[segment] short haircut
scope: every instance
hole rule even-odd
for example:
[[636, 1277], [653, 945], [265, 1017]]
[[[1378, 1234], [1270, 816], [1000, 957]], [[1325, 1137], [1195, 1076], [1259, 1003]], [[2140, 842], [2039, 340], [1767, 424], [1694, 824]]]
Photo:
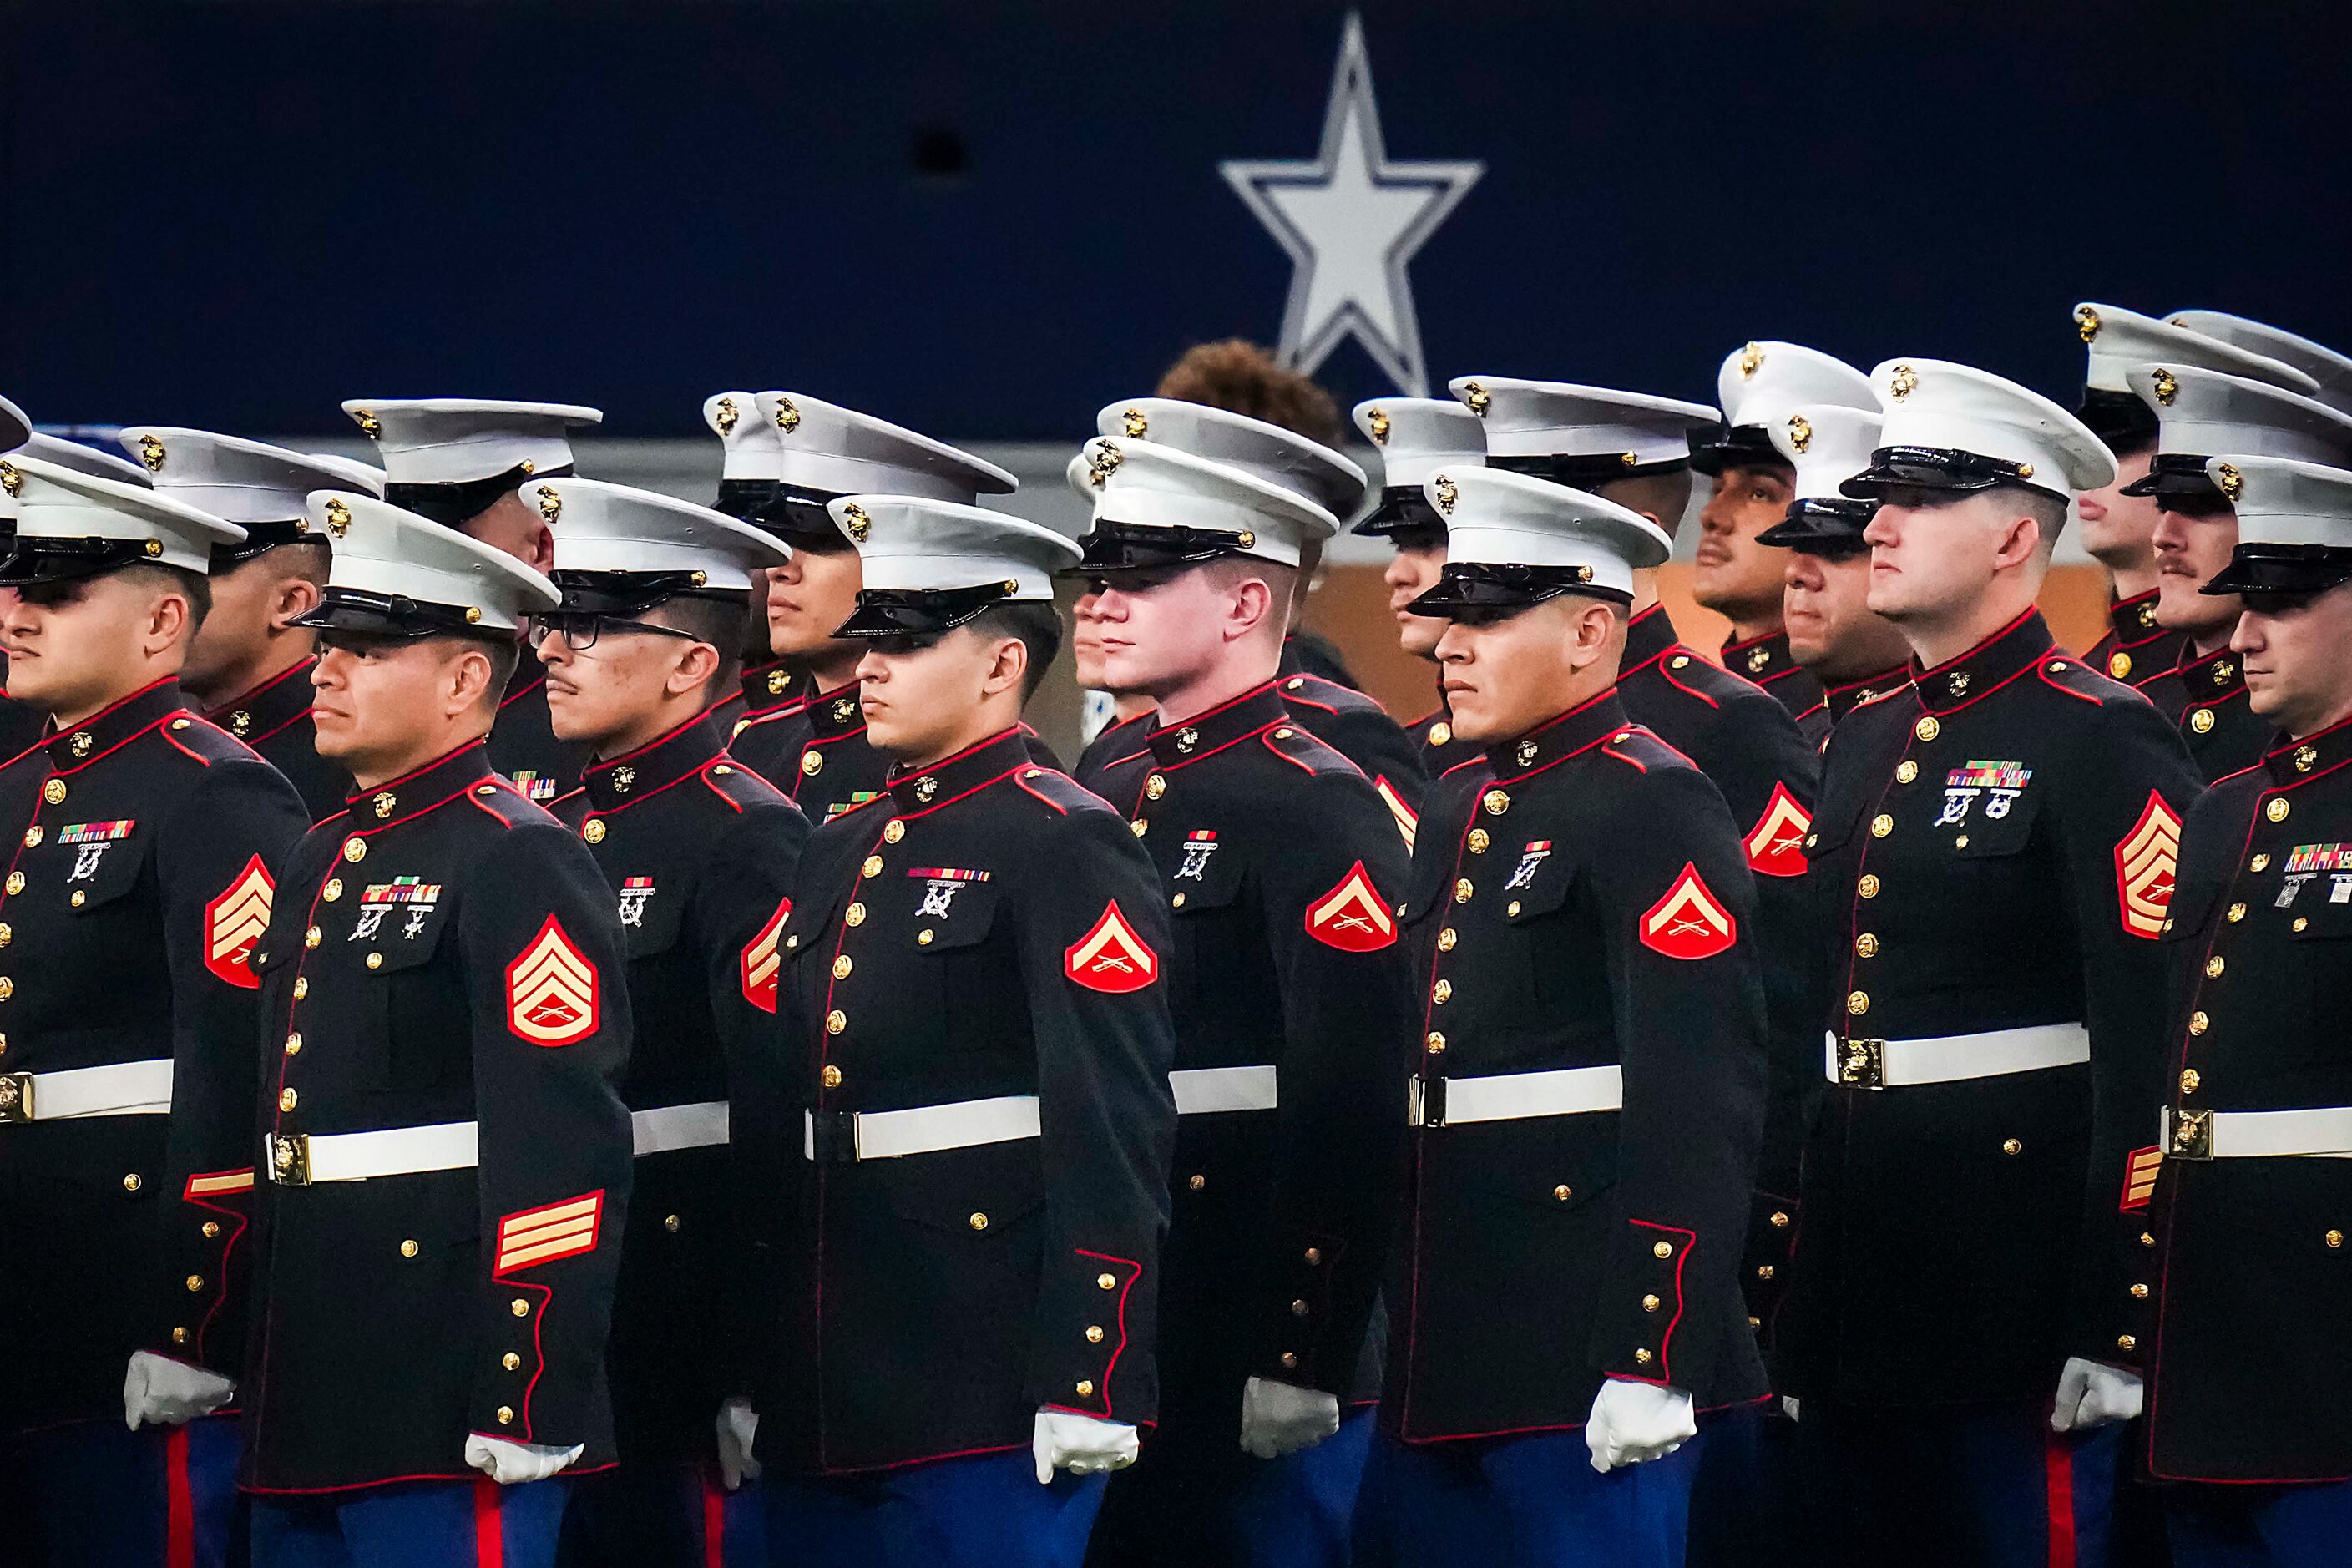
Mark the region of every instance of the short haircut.
[[1268, 617], [1286, 633], [1292, 604], [1296, 598], [1300, 569], [1252, 555], [1226, 554], [1212, 558], [1196, 568], [1207, 579], [1226, 590], [1254, 577], [1265, 582], [1271, 591], [1275, 605]]
[[328, 583], [331, 556], [331, 547], [326, 541], [304, 539], [274, 546], [260, 558], [270, 563], [274, 571], [281, 577], [298, 577], [323, 590]]
[[714, 647], [720, 658], [703, 691], [706, 706], [731, 691], [740, 679], [741, 662], [740, 648], [745, 613], [740, 597], [721, 598], [682, 595], [661, 601], [644, 616], [651, 623], [674, 627]]
[[180, 594], [189, 604], [189, 637], [200, 630], [212, 607], [213, 598], [209, 580], [203, 573], [160, 563], [137, 562], [119, 569], [120, 575], [143, 584], [154, 592]]
[[2040, 526], [2040, 548], [2045, 554], [2053, 549], [2071, 510], [2068, 501], [2052, 493], [2033, 487], [2005, 485], [1998, 488], [2000, 495], [2024, 514], [2032, 517]]
[[1044, 601], [1017, 601], [992, 605], [966, 625], [979, 636], [988, 639], [1009, 637], [1022, 642], [1027, 654], [1022, 695], [1024, 705], [1035, 694], [1060, 648], [1064, 636], [1061, 619], [1054, 604]]
[[1163, 375], [1156, 390], [1158, 395], [1205, 405], [1265, 421], [1330, 447], [1340, 444], [1343, 426], [1333, 397], [1302, 372], [1282, 365], [1268, 350], [1239, 338], [1199, 344], [1186, 351]]
[[430, 639], [457, 652], [471, 649], [482, 653], [489, 661], [490, 670], [487, 699], [493, 712], [502, 704], [509, 686], [520, 661], [522, 645], [520, 639], [512, 639], [496, 634], [478, 636], [452, 633], [436, 636]]
[[1604, 481], [1594, 488], [1591, 493], [1633, 510], [1652, 516], [1670, 537], [1675, 533], [1687, 510], [1692, 495], [1692, 479], [1688, 468], [1678, 466], [1671, 469]]

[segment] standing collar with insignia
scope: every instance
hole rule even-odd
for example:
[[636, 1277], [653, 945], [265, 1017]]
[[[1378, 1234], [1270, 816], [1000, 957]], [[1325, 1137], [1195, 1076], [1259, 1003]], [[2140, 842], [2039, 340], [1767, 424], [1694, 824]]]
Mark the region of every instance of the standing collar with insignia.
[[744, 668], [740, 679], [740, 689], [748, 708], [754, 712], [763, 712], [793, 699], [796, 685], [804, 686], [806, 681], [798, 681], [781, 661], [773, 659]]
[[2190, 701], [2211, 702], [2241, 693], [2245, 689], [2242, 662], [2236, 651], [2226, 645], [2211, 654], [2197, 658], [2190, 647], [2184, 647], [2183, 658], [2177, 673]]
[[1495, 783], [1506, 785], [1543, 771], [1602, 742], [1622, 737], [1631, 726], [1614, 685], [1530, 731], [1519, 738], [1486, 748]]
[[1721, 648], [1723, 668], [1760, 685], [1797, 673], [1801, 668], [1795, 662], [1785, 629], [1746, 640], [1727, 640]]
[[398, 817], [406, 817], [457, 796], [480, 781], [496, 776], [489, 763], [485, 741], [478, 738], [398, 777], [369, 789], [356, 789], [347, 797], [346, 807], [355, 827], [367, 829]]
[[1181, 723], [1156, 725], [1147, 739], [1157, 765], [1162, 768], [1179, 767], [1199, 760], [1270, 727], [1286, 722], [1289, 714], [1271, 679]]
[[935, 810], [1016, 772], [1040, 772], [1031, 758], [1024, 728], [1016, 724], [929, 766], [913, 771], [894, 764], [887, 787], [900, 817], [908, 817]]
[[866, 724], [859, 698], [859, 684], [854, 680], [831, 691], [816, 691], [812, 684], [805, 703], [814, 735], [820, 740], [838, 739], [865, 730]]
[[2159, 589], [2151, 589], [2144, 593], [2115, 601], [2107, 609], [2108, 626], [2118, 647], [2128, 647], [2162, 635], [2156, 619]]
[[593, 807], [599, 812], [618, 811], [697, 773], [720, 755], [724, 748], [719, 729], [705, 712], [641, 747], [611, 759], [593, 761], [583, 771], [582, 782]]
[[1825, 688], [1825, 697], [1833, 723], [1842, 721], [1854, 708], [1909, 685], [1912, 676], [1908, 666], [1898, 666], [1865, 679]]
[[1909, 676], [1924, 705], [1932, 712], [1950, 711], [1974, 702], [2040, 664], [2055, 646], [2039, 610], [2030, 609], [1967, 652], [1931, 668], [1921, 668], [1914, 658]]
[[309, 715], [313, 690], [310, 677], [317, 663], [315, 657], [303, 659], [231, 700], [205, 712], [203, 717], [249, 745], [270, 736]]
[[185, 709], [176, 677], [167, 677], [121, 699], [71, 728], [54, 731], [43, 742], [52, 766], [58, 773], [69, 773], [92, 763]]
[[1627, 638], [1620, 677], [1621, 680], [1662, 658], [1679, 645], [1675, 629], [1662, 602], [1633, 615], [1628, 623]]
[[2263, 765], [2273, 782], [2282, 786], [2304, 783], [2333, 772], [2352, 760], [2352, 719], [2346, 719], [2311, 735], [2284, 741], [2263, 755]]

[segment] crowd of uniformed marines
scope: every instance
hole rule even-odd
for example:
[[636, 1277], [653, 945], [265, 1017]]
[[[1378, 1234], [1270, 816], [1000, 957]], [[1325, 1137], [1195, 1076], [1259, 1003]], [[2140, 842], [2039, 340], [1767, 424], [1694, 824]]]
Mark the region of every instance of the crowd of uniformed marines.
[[[980, 506], [1013, 477], [939, 441], [797, 392], [711, 397], [725, 472], [710, 508], [573, 474], [581, 406], [451, 399], [347, 402], [382, 468], [183, 427], [125, 428], [120, 458], [0, 415], [6, 758], [0, 765], [0, 1562], [63, 1565], [1179, 1564], [2341, 1563], [2352, 1505], [2352, 358], [2239, 316], [2084, 306], [2079, 413], [1978, 368], [1916, 356], [1862, 372], [1797, 344], [1751, 342], [1723, 363], [1717, 407], [1564, 383], [1480, 376], [1353, 411], [1385, 472], [1377, 495], [1298, 384], [1280, 423], [1201, 392], [1110, 404], [1067, 471], [1092, 520], [1080, 540]], [[1326, 539], [1383, 536], [1402, 644], [1437, 667], [1439, 708], [1407, 728], [1311, 664], [1295, 614]], [[1068, 773], [1022, 716], [1063, 640], [1055, 584], [1074, 582], [1076, 677], [1118, 710]], [[2069, 521], [2114, 577], [2111, 631], [2085, 654], [2057, 647], [2034, 602]], [[1680, 644], [1656, 591], [1699, 474], [1694, 589], [1734, 630], [1713, 658]]]

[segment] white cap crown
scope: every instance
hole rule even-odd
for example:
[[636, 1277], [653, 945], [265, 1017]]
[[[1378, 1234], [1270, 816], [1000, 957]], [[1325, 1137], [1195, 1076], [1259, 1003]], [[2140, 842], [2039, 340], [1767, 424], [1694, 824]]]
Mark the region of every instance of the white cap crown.
[[703, 574], [702, 586], [719, 590], [750, 590], [752, 572], [788, 561], [790, 550], [768, 533], [712, 510], [646, 489], [575, 477], [528, 481], [517, 494], [550, 523], [554, 539], [553, 569], [559, 572]]
[[1631, 599], [1634, 571], [1662, 565], [1673, 552], [1670, 538], [1646, 517], [1582, 490], [1530, 476], [1487, 467], [1434, 473], [1426, 486], [1427, 500], [1447, 521], [1447, 564], [1556, 568], [1573, 572], [1582, 584]]
[[1457, 400], [1398, 396], [1359, 403], [1350, 413], [1353, 423], [1381, 453], [1383, 489], [1420, 488], [1437, 469], [1484, 466], [1485, 432], [1479, 418]]
[[314, 531], [324, 531], [332, 547], [328, 589], [398, 597], [462, 612], [467, 624], [486, 630], [517, 630], [521, 616], [559, 606], [562, 595], [547, 578], [504, 552], [373, 497], [349, 491], [320, 490], [307, 497], [305, 513]]
[[569, 431], [602, 423], [602, 411], [589, 406], [499, 400], [434, 398], [426, 399], [352, 399], [341, 406], [376, 444], [390, 484], [466, 484], [498, 478], [518, 469], [529, 474], [545, 474], [569, 468], [574, 463]]

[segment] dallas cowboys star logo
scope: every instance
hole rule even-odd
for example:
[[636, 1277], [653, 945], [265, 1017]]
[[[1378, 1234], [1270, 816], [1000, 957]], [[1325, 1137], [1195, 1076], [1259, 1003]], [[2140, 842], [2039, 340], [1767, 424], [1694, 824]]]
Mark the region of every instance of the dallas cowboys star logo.
[[1313, 161], [1229, 160], [1219, 165], [1223, 177], [1288, 252], [1296, 264], [1279, 345], [1282, 363], [1312, 374], [1346, 338], [1355, 336], [1402, 393], [1425, 395], [1426, 372], [1406, 265], [1484, 172], [1480, 161], [1391, 163], [1385, 153], [1360, 17], [1351, 12], [1346, 21], [1318, 155]]

